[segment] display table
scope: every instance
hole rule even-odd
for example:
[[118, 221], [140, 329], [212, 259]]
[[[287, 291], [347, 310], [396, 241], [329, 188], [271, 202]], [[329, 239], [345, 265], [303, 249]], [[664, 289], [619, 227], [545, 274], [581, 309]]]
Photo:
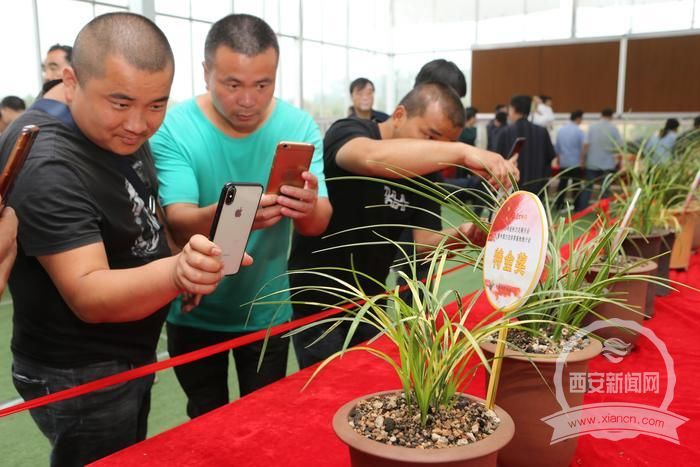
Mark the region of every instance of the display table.
[[[210, 413], [112, 455], [93, 464], [99, 466], [130, 466], [137, 465], [160, 466], [346, 466], [350, 463], [347, 448], [336, 437], [331, 426], [331, 419], [336, 410], [347, 401], [367, 393], [399, 387], [399, 382], [387, 364], [364, 352], [352, 352], [327, 366], [304, 392], [299, 392], [316, 367], [308, 368]], [[678, 429], [680, 445], [644, 435], [631, 439], [612, 441], [582, 435], [572, 466], [627, 465], [700, 465], [700, 378], [696, 372], [700, 365], [700, 293], [686, 290], [656, 300], [656, 317], [644, 323], [663, 340], [675, 362], [677, 380], [674, 400], [668, 409], [690, 419]], [[590, 372], [629, 371], [642, 371], [660, 366], [661, 356], [647, 340], [640, 338], [640, 345], [631, 356], [625, 358], [622, 369], [600, 356], [591, 363]], [[672, 274], [672, 278], [700, 289], [700, 255], [695, 255], [687, 272]], [[484, 373], [481, 369], [467, 391], [480, 397], [484, 396]], [[488, 306], [482, 296], [478, 303], [472, 321], [487, 312]], [[382, 339], [374, 344], [385, 351], [393, 352], [389, 341]], [[586, 402], [603, 402], [608, 396], [587, 394]], [[644, 403], [659, 403], [662, 396], [646, 395]]]

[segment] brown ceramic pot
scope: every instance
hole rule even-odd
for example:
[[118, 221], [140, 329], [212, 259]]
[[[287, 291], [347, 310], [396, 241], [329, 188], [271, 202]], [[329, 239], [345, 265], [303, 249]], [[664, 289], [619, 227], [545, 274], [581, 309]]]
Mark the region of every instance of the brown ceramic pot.
[[[558, 355], [546, 356], [538, 354], [526, 354], [507, 349], [503, 363], [501, 375], [496, 397], [497, 404], [509, 413], [513, 419], [516, 428], [513, 440], [498, 453], [498, 465], [502, 467], [568, 467], [574, 455], [578, 439], [573, 438], [550, 445], [554, 429], [541, 420], [562, 410], [554, 394], [554, 376]], [[562, 380], [566, 399], [570, 407], [582, 406], [584, 393], [568, 392], [569, 375], [573, 372], [587, 373], [589, 360], [601, 353], [602, 347], [599, 341], [591, 338], [591, 343], [583, 350], [572, 352], [567, 356], [562, 375]], [[489, 358], [493, 357], [496, 345], [489, 343], [480, 345]]]
[[[369, 439], [354, 431], [348, 422], [350, 412], [357, 404], [359, 400], [383, 394], [394, 394], [400, 391], [384, 391], [364, 396], [349, 402], [340, 408], [336, 413], [333, 419], [333, 427], [338, 437], [347, 444], [350, 450], [351, 463], [353, 467], [402, 467], [433, 465], [443, 467], [496, 467], [498, 451], [508, 444], [513, 437], [514, 429], [513, 419], [497, 405], [494, 409], [501, 422], [495, 432], [486, 438], [469, 445], [437, 449], [419, 449], [396, 446], [391, 446]], [[482, 399], [463, 394], [470, 399], [484, 403]]]
[[[696, 211], [695, 212], [696, 226], [694, 230], [693, 240], [692, 244], [692, 248], [693, 250], [697, 250], [700, 246], [700, 209]], [[700, 207], [700, 205], [697, 206]]]
[[[669, 230], [666, 235], [661, 238], [660, 248], [660, 252], [663, 256], [659, 257], [655, 260], [658, 266], [658, 275], [660, 278], [667, 279], [669, 278], [671, 255], [671, 251], [677, 234], [673, 231]], [[671, 289], [660, 285], [650, 285], [650, 287], [655, 287], [655, 292], [657, 296], [667, 296], [671, 291]]]
[[[623, 244], [623, 248], [626, 254], [631, 256], [640, 257], [646, 259], [656, 258], [662, 251], [663, 239], [667, 238], [670, 232], [668, 229], [659, 229], [650, 234], [645, 237], [639, 234], [628, 235]], [[654, 299], [656, 295], [656, 287], [649, 287], [647, 291], [645, 311], [647, 317], [651, 318], [654, 314]]]
[[[628, 306], [634, 307], [636, 311], [629, 310], [612, 303], [603, 303], [596, 306], [594, 312], [606, 319], [611, 319], [615, 318], [632, 321], [641, 324], [646, 316], [646, 300], [648, 288], [656, 286], [645, 281], [635, 280], [625, 280], [613, 284], [610, 289], [611, 297], [620, 300], [624, 300]], [[625, 328], [605, 327], [594, 332], [603, 339], [616, 338], [634, 346], [639, 334]], [[651, 260], [636, 266], [628, 271], [627, 274], [648, 275], [655, 275], [657, 270], [657, 264]], [[584, 326], [599, 319], [595, 314], [589, 313], [583, 321]], [[632, 262], [637, 262], [639, 258], [628, 257]], [[596, 268], [590, 268], [596, 272]]]
[[634, 233], [627, 236], [623, 242], [623, 249], [627, 255], [648, 259], [653, 258], [659, 255], [661, 250], [661, 239], [670, 232], [666, 229], [657, 229], [650, 234], [646, 236]]
[[673, 213], [681, 227], [677, 235], [673, 244], [670, 261], [670, 267], [673, 269], [687, 269], [688, 267], [692, 251], [693, 240], [699, 211], [697, 207], [692, 207], [684, 213], [679, 210]]

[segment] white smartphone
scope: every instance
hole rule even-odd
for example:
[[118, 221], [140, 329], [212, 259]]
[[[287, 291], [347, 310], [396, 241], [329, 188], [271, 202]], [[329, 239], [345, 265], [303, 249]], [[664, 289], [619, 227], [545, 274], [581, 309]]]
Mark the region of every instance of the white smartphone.
[[235, 275], [239, 270], [244, 256], [245, 250], [255, 217], [256, 212], [264, 189], [261, 184], [239, 183], [227, 183], [222, 190], [210, 233], [210, 240], [221, 248], [225, 275]]

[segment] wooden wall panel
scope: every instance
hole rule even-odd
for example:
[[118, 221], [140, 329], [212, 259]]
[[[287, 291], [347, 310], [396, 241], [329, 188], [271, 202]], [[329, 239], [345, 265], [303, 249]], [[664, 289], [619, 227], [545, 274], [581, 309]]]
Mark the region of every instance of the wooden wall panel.
[[700, 85], [697, 80], [700, 75], [700, 34], [675, 37], [640, 39], [632, 39], [628, 41], [625, 94], [625, 110], [636, 112], [669, 112], [680, 111], [697, 112], [700, 108]]
[[587, 112], [598, 112], [605, 107], [615, 107], [619, 53], [619, 42], [598, 42], [566, 45], [540, 46], [489, 50], [477, 50], [473, 51], [472, 72], [472, 102], [481, 112], [491, 112], [497, 103], [507, 103], [514, 94], [546, 94], [553, 96], [555, 112], [569, 112], [576, 109], [581, 109]]
[[472, 57], [472, 82], [467, 84], [472, 85], [472, 105], [485, 113], [493, 112], [494, 107], [499, 104], [508, 104], [512, 95], [537, 92], [539, 86], [537, 68], [539, 61], [539, 49], [531, 47], [520, 48], [474, 51]]
[[599, 112], [606, 107], [615, 108], [616, 102], [619, 55], [619, 42], [600, 42], [540, 47], [540, 75], [539, 84], [542, 94], [552, 95], [553, 99], [553, 106], [556, 112], [569, 112], [578, 109], [588, 112]]

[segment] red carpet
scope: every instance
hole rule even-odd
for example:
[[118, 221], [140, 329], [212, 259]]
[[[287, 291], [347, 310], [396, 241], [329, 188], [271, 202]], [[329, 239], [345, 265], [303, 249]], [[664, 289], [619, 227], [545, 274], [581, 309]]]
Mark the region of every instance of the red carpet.
[[[102, 466], [161, 465], [311, 466], [349, 466], [347, 448], [336, 438], [331, 426], [331, 417], [344, 402], [368, 393], [399, 387], [398, 381], [386, 364], [363, 352], [347, 354], [343, 359], [330, 364], [304, 392], [298, 392], [311, 374], [307, 369], [213, 412], [117, 453], [94, 464]], [[700, 293], [685, 290], [656, 300], [656, 316], [644, 324], [665, 342], [674, 361], [677, 379], [674, 398], [669, 410], [690, 420], [678, 429], [680, 445], [644, 435], [631, 439], [612, 441], [582, 436], [572, 466], [629, 465], [700, 465], [700, 401], [698, 397], [700, 378], [695, 372], [700, 366], [700, 335], [698, 323], [700, 316]], [[663, 367], [661, 357], [648, 340], [640, 338], [639, 347], [617, 367], [600, 356], [592, 362], [590, 372], [622, 371], [629, 372], [657, 371]], [[694, 255], [689, 272], [672, 274], [673, 279], [700, 288], [700, 255]], [[467, 392], [484, 397], [484, 375], [481, 371]], [[635, 402], [659, 405], [662, 396], [645, 394]], [[585, 400], [589, 403], [605, 401], [607, 397], [589, 394]], [[489, 307], [482, 299], [476, 311], [483, 314]], [[386, 341], [380, 341], [377, 346], [385, 350], [390, 348]], [[662, 395], [665, 389], [665, 377], [660, 384]], [[625, 401], [634, 402], [626, 395]]]

